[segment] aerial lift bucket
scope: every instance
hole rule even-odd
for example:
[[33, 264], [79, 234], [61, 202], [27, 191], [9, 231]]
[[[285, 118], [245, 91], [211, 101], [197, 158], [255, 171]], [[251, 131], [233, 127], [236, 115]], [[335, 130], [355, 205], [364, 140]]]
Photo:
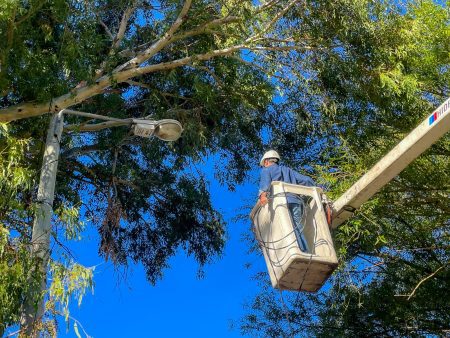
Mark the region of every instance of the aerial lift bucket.
[[[266, 206], [261, 207], [257, 204], [252, 210], [251, 215], [256, 236], [262, 249], [273, 286], [280, 289], [299, 290], [315, 292], [320, 288], [337, 266], [337, 260], [322, 204], [320, 196], [322, 189], [301, 186], [278, 182], [272, 182], [271, 191], [273, 197]], [[352, 213], [403, 170], [410, 163], [450, 130], [450, 97], [434, 111], [396, 146], [378, 162], [337, 200], [333, 204], [333, 210], [332, 227], [335, 228], [347, 220]], [[309, 197], [306, 209], [307, 216], [303, 233], [311, 252], [302, 252], [298, 246], [285, 194], [288, 192]]]
[[[338, 263], [321, 198], [322, 189], [315, 187], [309, 187], [285, 183], [276, 181], [272, 182], [270, 195], [273, 196], [265, 206], [255, 205], [250, 215], [256, 236], [262, 250], [273, 287], [284, 290], [289, 290], [315, 292], [321, 287], [336, 268]], [[310, 252], [303, 252], [299, 246], [291, 214], [288, 208], [286, 193], [300, 194], [305, 202], [306, 219], [303, 228], [303, 237], [306, 242]]]

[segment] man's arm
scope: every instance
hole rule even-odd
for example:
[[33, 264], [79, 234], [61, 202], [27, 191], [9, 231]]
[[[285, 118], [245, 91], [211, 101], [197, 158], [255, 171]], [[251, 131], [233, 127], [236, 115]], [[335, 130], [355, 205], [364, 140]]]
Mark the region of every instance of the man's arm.
[[271, 181], [270, 172], [265, 168], [264, 167], [261, 171], [260, 181], [259, 188], [259, 201], [260, 205], [266, 205], [268, 201], [267, 196], [267, 192], [270, 188]]
[[316, 186], [315, 182], [309, 177], [301, 174], [297, 172], [295, 172], [295, 176], [296, 182], [298, 185], [309, 186], [314, 187], [312, 186]]

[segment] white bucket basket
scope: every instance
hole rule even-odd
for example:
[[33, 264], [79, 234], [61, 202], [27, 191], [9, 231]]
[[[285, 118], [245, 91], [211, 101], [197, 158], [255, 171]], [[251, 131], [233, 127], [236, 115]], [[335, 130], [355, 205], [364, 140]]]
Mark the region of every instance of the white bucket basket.
[[[331, 236], [322, 204], [321, 197], [322, 190], [317, 187], [309, 187], [279, 182], [272, 182], [271, 189], [271, 196], [275, 196], [262, 208], [257, 203], [250, 214], [256, 236], [264, 255], [272, 286], [279, 289], [288, 290], [317, 292], [336, 268], [338, 263]], [[303, 230], [303, 234], [310, 252], [302, 252], [299, 247], [294, 229], [295, 225], [292, 220], [285, 193], [290, 193], [307, 196], [305, 206], [306, 219]]]

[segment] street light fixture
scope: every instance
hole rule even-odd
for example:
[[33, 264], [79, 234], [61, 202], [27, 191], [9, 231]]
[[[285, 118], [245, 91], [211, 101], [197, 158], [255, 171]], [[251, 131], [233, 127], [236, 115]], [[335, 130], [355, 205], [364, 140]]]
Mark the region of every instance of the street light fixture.
[[169, 119], [165, 119], [157, 121], [141, 119], [133, 119], [132, 121], [134, 126], [133, 131], [134, 135], [144, 137], [148, 137], [155, 136], [160, 139], [164, 141], [176, 141], [180, 137], [183, 130], [181, 123], [175, 120]]
[[[128, 125], [132, 126], [132, 130], [134, 135], [146, 138], [154, 136], [164, 141], [175, 141], [180, 137], [183, 130], [181, 123], [176, 120], [171, 119], [153, 120], [143, 118], [145, 119], [121, 119], [83, 112], [76, 111], [68, 109], [64, 109], [64, 114], [74, 115], [101, 120], [108, 121], [103, 123], [91, 124], [86, 124], [82, 126], [82, 131], [96, 131], [108, 128]], [[65, 127], [66, 130], [78, 131], [80, 126], [71, 125]]]
[[[41, 259], [40, 267], [43, 278], [41, 286], [43, 292], [46, 287], [46, 269], [50, 253], [51, 218], [53, 211], [53, 204], [55, 189], [57, 168], [59, 157], [61, 136], [64, 128], [64, 114], [75, 115], [107, 121], [102, 123], [83, 125], [93, 131], [112, 127], [129, 125], [132, 126], [134, 135], [148, 138], [154, 136], [164, 141], [175, 141], [180, 137], [183, 130], [182, 126], [179, 121], [168, 119], [158, 120], [136, 119], [120, 119], [94, 114], [76, 111], [68, 109], [64, 109], [57, 114], [53, 115], [48, 131], [47, 136], [36, 203], [36, 211], [33, 225], [32, 238], [32, 251], [35, 256]], [[44, 302], [42, 299], [37, 307], [29, 302], [26, 306], [21, 319], [21, 325], [25, 330], [27, 336], [31, 335], [34, 324], [44, 313]], [[70, 126], [69, 130], [77, 130], [77, 127]]]

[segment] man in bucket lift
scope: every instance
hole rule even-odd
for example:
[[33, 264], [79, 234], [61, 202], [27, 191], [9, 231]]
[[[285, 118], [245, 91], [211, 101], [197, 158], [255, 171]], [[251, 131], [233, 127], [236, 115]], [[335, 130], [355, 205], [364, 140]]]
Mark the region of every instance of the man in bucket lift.
[[[263, 206], [268, 203], [268, 194], [272, 181], [280, 181], [293, 184], [308, 186], [315, 186], [314, 181], [309, 177], [299, 173], [286, 166], [278, 165], [280, 158], [279, 154], [274, 150], [270, 150], [265, 153], [261, 159], [260, 164], [262, 168], [259, 189], [259, 202], [261, 206]], [[310, 252], [306, 241], [302, 232], [303, 225], [301, 222], [304, 210], [304, 204], [300, 196], [293, 194], [287, 194], [286, 196], [289, 210], [293, 221], [294, 229], [300, 248], [303, 252]]]

